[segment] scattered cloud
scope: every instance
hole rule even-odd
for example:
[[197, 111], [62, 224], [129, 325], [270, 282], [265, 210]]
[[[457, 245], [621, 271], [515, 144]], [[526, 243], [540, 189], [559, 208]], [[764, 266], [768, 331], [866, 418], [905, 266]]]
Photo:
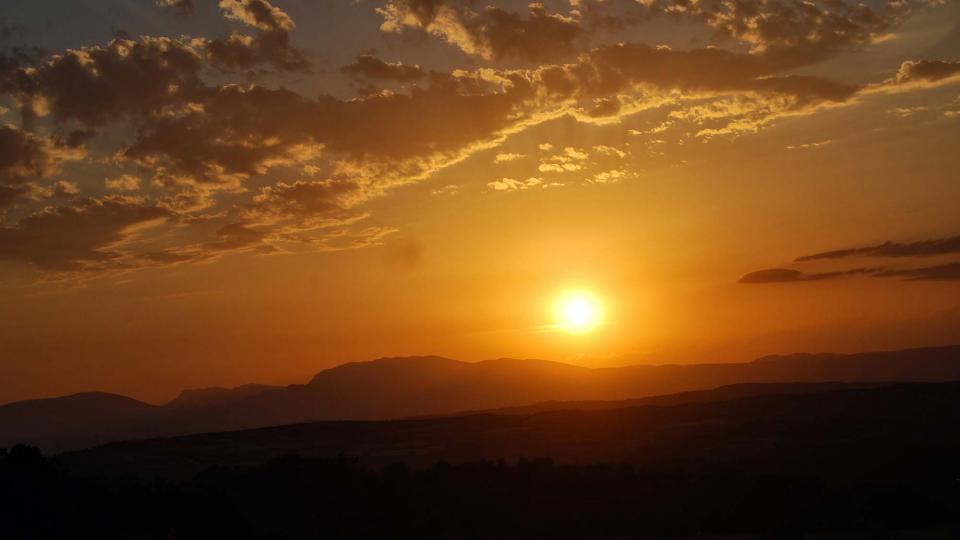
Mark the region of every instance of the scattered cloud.
[[194, 7], [193, 0], [157, 0], [157, 4], [162, 7], [175, 9], [182, 15], [192, 15], [194, 12]]
[[135, 191], [140, 189], [140, 179], [134, 175], [124, 174], [117, 177], [106, 179], [104, 183], [106, 188], [115, 191]]
[[416, 29], [439, 37], [468, 54], [477, 56], [487, 60], [513, 58], [536, 62], [551, 61], [569, 57], [576, 51], [574, 43], [584, 32], [577, 20], [557, 13], [548, 13], [542, 4], [530, 3], [526, 15], [491, 6], [475, 11], [469, 2], [446, 2], [435, 0], [391, 0], [383, 7], [376, 10], [385, 18], [380, 30], [387, 32], [400, 32], [406, 29]]
[[829, 145], [833, 143], [834, 141], [830, 139], [826, 139], [820, 141], [805, 143], [794, 145], [789, 145], [785, 148], [789, 150], [808, 149], [817, 148]]
[[525, 157], [523, 154], [513, 153], [497, 153], [494, 159], [494, 163], [502, 163], [516, 160]]
[[900, 118], [906, 118], [915, 114], [928, 111], [928, 107], [924, 106], [915, 106], [913, 107], [898, 107], [886, 110], [890, 114], [896, 116]]
[[802, 262], [831, 259], [839, 259], [851, 257], [879, 257], [890, 258], [913, 257], [925, 257], [939, 255], [960, 253], [960, 236], [948, 237], [907, 243], [887, 242], [863, 247], [842, 249], [823, 252], [798, 257], [795, 262]]
[[42, 269], [61, 271], [87, 271], [106, 268], [121, 268], [125, 263], [122, 251], [122, 244], [130, 235], [133, 228], [162, 220], [171, 214], [161, 207], [126, 198], [108, 197], [101, 199], [81, 198], [66, 206], [46, 208], [21, 219], [12, 227], [0, 229], [0, 259], [26, 262]]
[[459, 185], [453, 184], [449, 184], [432, 190], [430, 194], [437, 196], [453, 196], [459, 193], [462, 187]]
[[268, 65], [280, 70], [299, 72], [307, 71], [310, 65], [303, 51], [292, 46], [290, 40], [290, 34], [295, 28], [294, 22], [287, 13], [265, 0], [220, 0], [219, 5], [227, 19], [238, 21], [259, 31], [256, 36], [249, 36], [235, 31], [225, 37], [207, 41], [205, 47], [211, 64], [219, 69], [229, 71], [239, 70], [250, 71], [261, 65]]
[[[214, 220], [225, 229], [210, 242], [184, 241], [180, 245], [154, 250], [155, 259], [190, 260], [199, 251], [237, 244], [239, 236], [264, 235], [258, 245], [301, 242], [321, 248], [371, 244], [391, 233], [388, 230], [355, 226], [365, 215], [360, 206], [393, 188], [421, 181], [479, 151], [494, 151], [509, 135], [566, 115], [586, 124], [612, 123], [639, 112], [663, 107], [669, 117], [643, 134], [684, 127], [703, 140], [754, 132], [784, 118], [855, 102], [861, 94], [904, 90], [956, 80], [960, 64], [946, 61], [904, 61], [894, 76], [869, 86], [790, 74], [787, 70], [884, 39], [914, 7], [914, 1], [881, 8], [816, 1], [803, 5], [779, 1], [681, 2], [680, 0], [618, 3], [584, 0], [562, 13], [531, 3], [523, 13], [481, 6], [467, 0], [388, 0], [379, 10], [383, 32], [417, 32], [442, 38], [473, 57], [462, 69], [425, 72], [420, 66], [362, 54], [339, 71], [358, 82], [397, 83], [391, 90], [362, 92], [356, 98], [324, 94], [309, 96], [246, 76], [242, 83], [224, 81], [239, 72], [250, 77], [280, 72], [303, 72], [310, 68], [305, 52], [290, 41], [297, 24], [285, 11], [266, 0], [222, 0], [217, 5], [227, 19], [246, 28], [221, 37], [119, 37], [101, 45], [72, 48], [49, 55], [27, 50], [0, 53], [0, 91], [21, 114], [21, 126], [0, 126], [0, 204], [81, 195], [77, 200], [94, 200], [112, 208], [120, 199], [84, 199], [83, 183], [72, 192], [49, 181], [66, 163], [91, 153], [86, 145], [97, 132], [131, 134], [121, 145], [107, 150], [98, 147], [98, 166], [115, 168], [99, 176], [107, 189], [138, 194], [137, 205], [162, 209], [170, 219], [186, 225]], [[633, 14], [623, 20], [628, 25], [654, 17], [692, 18], [747, 46], [732, 50], [695, 46], [681, 51], [642, 43], [590, 41], [610, 8]], [[564, 146], [561, 151], [549, 143], [539, 144], [538, 170], [542, 173], [584, 172], [587, 183], [611, 183], [623, 179], [629, 170], [617, 161], [626, 158], [627, 146]], [[526, 180], [502, 179], [489, 184], [492, 190], [511, 191], [553, 185], [535, 176]], [[157, 0], [161, 6], [187, 12], [194, 4], [177, 0]], [[93, 207], [61, 206], [64, 215], [104, 212]], [[494, 154], [496, 164], [524, 157], [507, 151]], [[325, 237], [305, 242], [303, 232], [325, 229]], [[789, 149], [815, 148], [830, 140], [790, 146]], [[94, 146], [110, 144], [111, 137], [98, 137]]]
[[44, 178], [57, 171], [61, 162], [83, 157], [84, 153], [83, 149], [69, 147], [56, 140], [39, 136], [21, 129], [11, 124], [0, 125], [0, 184], [17, 184]]
[[837, 278], [845, 275], [866, 273], [870, 271], [860, 269], [842, 272], [806, 273], [797, 270], [780, 268], [774, 268], [755, 271], [744, 275], [738, 281], [738, 283], [747, 284], [788, 283], [819, 281]]
[[[867, 275], [874, 278], [899, 278], [909, 281], [949, 281], [960, 280], [960, 262], [949, 262], [930, 266], [899, 268], [882, 267], [874, 268], [858, 268], [818, 273], [806, 273], [800, 270], [779, 268], [756, 271], [747, 274], [740, 278], [739, 283], [781, 283], [824, 280], [850, 275]], [[823, 252], [796, 258], [795, 262], [802, 263], [814, 261], [834, 260], [856, 257], [885, 258], [897, 259], [902, 258], [924, 258], [960, 254], [960, 236], [955, 236], [907, 243], [886, 242], [881, 244]]]
[[532, 177], [521, 181], [506, 177], [486, 184], [492, 189], [496, 191], [512, 191], [523, 190], [535, 187], [545, 187], [547, 186], [541, 178]]
[[954, 262], [940, 265], [916, 268], [902, 269], [893, 269], [885, 270], [875, 273], [873, 277], [888, 277], [901, 278], [911, 281], [955, 281], [960, 280], [960, 262]]
[[388, 81], [400, 83], [409, 83], [423, 79], [427, 74], [417, 65], [407, 65], [400, 62], [387, 62], [370, 55], [361, 55], [352, 63], [341, 67], [340, 72], [356, 80], [377, 81]]
[[615, 183], [623, 179], [627, 176], [627, 172], [623, 170], [614, 170], [605, 171], [595, 174], [592, 178], [588, 179], [590, 183], [603, 184]]

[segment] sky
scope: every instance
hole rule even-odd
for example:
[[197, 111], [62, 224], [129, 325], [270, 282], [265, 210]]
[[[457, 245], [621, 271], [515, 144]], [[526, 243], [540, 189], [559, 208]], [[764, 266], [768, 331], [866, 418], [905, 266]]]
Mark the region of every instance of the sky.
[[[304, 382], [315, 372], [345, 362], [392, 356], [434, 354], [470, 361], [502, 357], [541, 358], [597, 367], [642, 363], [746, 361], [769, 353], [866, 351], [957, 343], [960, 334], [960, 3], [954, 0], [560, 0], [537, 3], [466, 0], [4, 0], [0, 16], [0, 402], [100, 389], [160, 403], [186, 388]], [[590, 298], [591, 326], [575, 332], [558, 321], [558, 302], [572, 294]]]

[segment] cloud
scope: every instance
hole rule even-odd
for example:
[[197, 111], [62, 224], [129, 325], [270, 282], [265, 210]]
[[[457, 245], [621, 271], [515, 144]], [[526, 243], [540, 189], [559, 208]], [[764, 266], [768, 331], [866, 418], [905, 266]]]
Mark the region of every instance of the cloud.
[[506, 177], [499, 180], [493, 181], [487, 184], [490, 188], [496, 191], [517, 191], [540, 186], [547, 187], [543, 180], [544, 179], [532, 177], [522, 181], [521, 181]]
[[954, 262], [940, 265], [907, 269], [894, 269], [879, 271], [872, 276], [880, 278], [896, 277], [905, 279], [909, 281], [955, 281], [960, 280], [960, 262]]
[[289, 15], [266, 0], [220, 0], [219, 5], [227, 19], [238, 21], [259, 31], [256, 36], [249, 36], [235, 31], [223, 38], [211, 40], [206, 43], [206, 49], [211, 65], [221, 70], [228, 71], [244, 70], [250, 71], [261, 65], [269, 65], [284, 71], [304, 72], [309, 70], [310, 64], [302, 50], [291, 46], [290, 35], [296, 25]]
[[0, 183], [11, 184], [16, 184], [45, 177], [54, 172], [62, 161], [70, 159], [77, 159], [83, 155], [83, 151], [59, 145], [57, 141], [35, 135], [26, 131], [22, 130], [11, 124], [0, 125]]
[[838, 278], [846, 276], [867, 275], [876, 275], [884, 270], [876, 268], [857, 268], [839, 271], [815, 273], [807, 273], [792, 269], [774, 268], [751, 272], [741, 277], [737, 282], [744, 284], [785, 283], [819, 281]]
[[20, 219], [14, 227], [0, 228], [0, 260], [25, 262], [42, 269], [62, 271], [92, 269], [117, 266], [121, 257], [120, 246], [128, 236], [131, 228], [168, 217], [171, 213], [157, 206], [126, 198], [108, 197], [102, 199], [82, 198], [75, 201], [69, 206], [49, 207]]
[[627, 176], [627, 172], [623, 170], [611, 169], [613, 170], [603, 171], [594, 175], [588, 182], [598, 184], [607, 184], [619, 182], [619, 181]]
[[[764, 270], [749, 273], [740, 278], [739, 283], [784, 283], [830, 279], [848, 275], [868, 275], [874, 278], [900, 278], [910, 281], [947, 281], [960, 280], [960, 262], [952, 262], [944, 264], [912, 268], [860, 268], [811, 274], [797, 270], [780, 268]], [[956, 236], [908, 243], [887, 242], [863, 247], [835, 250], [798, 257], [794, 262], [804, 262], [843, 259], [854, 257], [897, 258], [912, 258], [933, 257], [960, 253], [960, 236]]]
[[[145, 37], [68, 50], [45, 58], [0, 56], [0, 88], [23, 108], [25, 121], [50, 122], [53, 133], [70, 133], [46, 137], [13, 125], [0, 129], [0, 179], [9, 202], [50, 190], [34, 180], [49, 175], [96, 131], [132, 133], [132, 137], [99, 159], [118, 168], [106, 174], [108, 189], [131, 190], [138, 184], [121, 173], [132, 172], [143, 178], [141, 189], [156, 202], [138, 204], [159, 207], [185, 225], [203, 222], [222, 226], [210, 241], [181, 241], [168, 249], [152, 248], [152, 260], [192, 260], [204, 253], [227, 251], [302, 241], [301, 231], [329, 227], [319, 246], [369, 245], [390, 232], [385, 229], [346, 230], [365, 215], [358, 207], [394, 187], [422, 180], [476, 152], [494, 150], [507, 136], [566, 114], [586, 123], [614, 122], [642, 110], [666, 105], [677, 111], [669, 122], [689, 121], [701, 138], [755, 131], [777, 119], [847, 103], [871, 88], [821, 78], [784, 74], [786, 68], [830, 51], [865, 45], [898, 20], [899, 15], [817, 1], [805, 4], [747, 0], [740, 2], [646, 2], [649, 15], [692, 16], [749, 45], [750, 53], [708, 48], [681, 50], [625, 42], [577, 52], [587, 42], [589, 1], [561, 16], [533, 3], [524, 14], [464, 1], [396, 0], [381, 8], [385, 31], [415, 30], [437, 35], [481, 59], [536, 61], [533, 67], [471, 67], [443, 73], [363, 54], [340, 71], [353, 79], [408, 83], [393, 91], [371, 92], [349, 100], [329, 94], [309, 97], [273, 84], [223, 84], [230, 72], [260, 73], [257, 69], [306, 70], [306, 56], [290, 44], [295, 22], [281, 9], [264, 0], [223, 0], [219, 4], [226, 18], [248, 27], [253, 36], [237, 31], [219, 39]], [[572, 171], [601, 161], [587, 182], [614, 182], [625, 172], [614, 161], [621, 151], [608, 147], [552, 149], [544, 146], [540, 168], [546, 172]], [[952, 81], [951, 69], [932, 62], [903, 63], [893, 83], [905, 88], [916, 81]], [[491, 189], [507, 191], [548, 184], [506, 178], [490, 183]], [[294, 169], [294, 181], [250, 180], [276, 169]], [[497, 163], [519, 155], [499, 153]], [[784, 52], [793, 45], [799, 52], [792, 56]]]
[[738, 283], [747, 284], [786, 283], [818, 281], [839, 277], [845, 274], [844, 272], [833, 272], [814, 274], [809, 274], [793, 269], [774, 268], [755, 271], [744, 275], [738, 281]]
[[[742, 0], [735, 2], [718, 2], [692, 3], [693, 9], [710, 25], [723, 34], [750, 45], [753, 53], [762, 54], [770, 61], [782, 66], [798, 66], [826, 60], [842, 51], [864, 46], [885, 39], [887, 32], [907, 17], [918, 2], [888, 2], [879, 10], [866, 3], [841, 1], [819, 1], [797, 2], [766, 0]], [[680, 2], [663, 2], [675, 6], [684, 5]], [[670, 11], [669, 5], [663, 9]]]
[[22, 187], [13, 187], [0, 185], [0, 210], [11, 206], [26, 193], [26, 189]]
[[0, 50], [0, 92], [9, 93], [18, 89], [22, 83], [22, 79], [24, 75], [23, 69], [37, 65], [42, 59], [45, 54], [43, 50], [35, 47], [20, 47], [7, 50]]
[[960, 62], [951, 62], [936, 60], [918, 60], [914, 61], [904, 61], [893, 80], [898, 84], [902, 84], [912, 82], [936, 82], [955, 77], [960, 75]]
[[263, 252], [271, 252], [276, 251], [274, 247], [264, 243], [265, 240], [268, 236], [266, 232], [255, 230], [242, 223], [230, 223], [217, 230], [216, 233], [218, 240], [204, 244], [205, 249], [211, 251], [234, 251], [241, 250], [252, 247], [256, 247]]
[[427, 75], [418, 65], [406, 65], [401, 62], [389, 63], [370, 55], [359, 55], [354, 62], [340, 68], [340, 72], [358, 80], [387, 81], [402, 83], [409, 83], [422, 79]]
[[194, 12], [194, 7], [193, 0], [157, 0], [157, 4], [162, 7], [176, 9], [181, 15], [192, 15]]
[[889, 258], [912, 257], [922, 257], [949, 254], [960, 253], [960, 236], [905, 243], [885, 242], [881, 244], [857, 248], [852, 248], [829, 251], [798, 257], [795, 262], [801, 262], [830, 259], [838, 259], [852, 257], [884, 257]]
[[760, 56], [782, 69], [820, 62], [845, 51], [854, 50], [889, 39], [893, 30], [914, 12], [928, 3], [924, 0], [908, 0], [881, 4], [833, 0], [814, 0], [803, 2], [776, 0], [740, 0], [736, 1], [712, 0], [697, 1], [681, 0], [645, 0], [641, 1], [579, 0], [577, 8], [593, 31], [641, 24], [655, 18], [685, 19], [701, 22], [714, 29], [721, 38], [733, 39], [748, 46], [752, 55]]
[[55, 198], [60, 198], [79, 194], [79, 189], [76, 183], [62, 180], [58, 180], [51, 185], [45, 186], [34, 183], [27, 184], [26, 196], [33, 200], [43, 200]]
[[497, 153], [494, 159], [494, 163], [502, 163], [516, 160], [525, 157], [524, 154], [514, 153]]
[[280, 182], [275, 185], [262, 188], [245, 210], [245, 216], [252, 221], [267, 223], [291, 219], [313, 226], [319, 226], [332, 222], [351, 220], [356, 216], [347, 210], [361, 194], [359, 186], [349, 181], [339, 180], [326, 180], [306, 181], [300, 180], [292, 183]]
[[830, 139], [824, 139], [824, 140], [812, 142], [793, 145], [789, 145], [785, 147], [787, 150], [808, 149], [818, 148], [832, 144], [834, 141]]
[[117, 177], [106, 179], [104, 183], [106, 188], [115, 191], [135, 191], [140, 189], [140, 179], [134, 175], [124, 174]]
[[541, 3], [528, 4], [528, 13], [524, 15], [492, 6], [476, 11], [466, 2], [448, 3], [435, 0], [391, 0], [384, 7], [377, 10], [385, 19], [380, 29], [386, 32], [399, 32], [406, 28], [420, 29], [440, 37], [468, 54], [475, 55], [488, 60], [494, 59], [513, 58], [536, 62], [550, 61], [569, 57], [575, 51], [574, 42], [584, 32], [577, 20], [558, 14], [547, 12]]
[[49, 114], [57, 121], [77, 120], [88, 126], [96, 126], [125, 117], [139, 117], [158, 113], [166, 107], [182, 105], [190, 101], [190, 96], [200, 85], [198, 73], [202, 66], [202, 58], [194, 44], [167, 38], [144, 37], [137, 41], [126, 39], [114, 39], [105, 45], [71, 49], [51, 57], [29, 72], [21, 71], [21, 79], [14, 93], [25, 111], [32, 115], [45, 116]]
[[940, 86], [960, 80], [960, 62], [956, 62], [937, 60], [907, 60], [902, 63], [894, 76], [882, 82], [870, 85], [864, 89], [865, 93], [896, 93]]

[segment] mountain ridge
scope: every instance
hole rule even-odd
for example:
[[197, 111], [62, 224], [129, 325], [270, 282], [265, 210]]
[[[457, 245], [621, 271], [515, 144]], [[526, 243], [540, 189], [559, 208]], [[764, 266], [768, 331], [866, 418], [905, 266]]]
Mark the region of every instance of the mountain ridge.
[[320, 371], [307, 383], [277, 387], [246, 385], [232, 389], [192, 390], [164, 406], [123, 403], [116, 412], [77, 405], [79, 398], [48, 398], [44, 403], [49, 412], [40, 415], [21, 402], [0, 406], [0, 447], [24, 442], [48, 448], [73, 449], [109, 441], [243, 429], [326, 420], [370, 420], [447, 415], [465, 411], [485, 411], [547, 402], [614, 401], [716, 388], [741, 383], [800, 383], [809, 382], [883, 383], [903, 381], [928, 382], [960, 380], [960, 345], [844, 355], [828, 354], [768, 357], [745, 363], [675, 365], [641, 365], [612, 368], [591, 368], [544, 360], [495, 359], [481, 362], [464, 362], [439, 356], [387, 357], [365, 362], [351, 362]]

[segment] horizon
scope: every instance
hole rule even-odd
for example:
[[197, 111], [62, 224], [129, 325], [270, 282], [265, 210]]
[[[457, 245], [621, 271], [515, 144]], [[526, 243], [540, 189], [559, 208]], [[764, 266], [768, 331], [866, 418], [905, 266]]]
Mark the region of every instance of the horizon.
[[529, 4], [496, 0], [320, 0], [7, 0], [0, 10], [0, 319], [0, 403], [97, 389], [159, 403], [186, 388], [291, 383], [348, 360], [429, 353], [469, 361], [500, 357], [539, 358], [591, 367], [659, 363], [723, 363], [812, 350], [845, 353], [930, 346], [953, 342], [960, 333], [960, 152], [960, 1], [815, 1], [549, 0]]
[[[87, 394], [104, 394], [129, 398], [147, 404], [161, 407], [169, 405], [190, 392], [213, 390], [237, 391], [246, 387], [264, 386], [277, 389], [307, 385], [316, 377], [326, 372], [351, 365], [383, 363], [385, 361], [394, 361], [404, 363], [418, 360], [433, 359], [463, 364], [478, 364], [505, 361], [557, 364], [589, 370], [614, 370], [623, 368], [642, 367], [656, 368], [685, 366], [690, 367], [721, 365], [741, 365], [757, 363], [761, 361], [797, 357], [842, 356], [854, 356], [893, 353], [907, 353], [931, 350], [960, 349], [960, 342], [894, 350], [869, 350], [846, 353], [838, 353], [827, 351], [808, 352], [802, 351], [787, 353], [770, 354], [739, 361], [696, 362], [684, 363], [628, 363], [613, 365], [593, 366], [540, 358], [517, 358], [505, 357], [474, 360], [465, 360], [436, 355], [417, 355], [381, 357], [362, 360], [348, 360], [319, 370], [304, 380], [293, 382], [270, 384], [259, 381], [251, 381], [233, 386], [210, 386], [182, 388], [171, 395], [159, 400], [150, 400], [119, 392], [113, 392], [96, 389], [82, 390], [65, 394], [32, 397], [4, 402], [0, 400], [0, 407], [15, 403], [42, 400], [53, 400]], [[724, 384], [707, 390], [742, 385], [772, 383], [743, 382]], [[652, 396], [691, 392], [691, 389], [663, 394], [652, 394]], [[845, 383], [843, 381], [824, 381], [829, 382]], [[775, 384], [796, 384], [784, 382]], [[813, 381], [806, 384], [818, 384]]]

